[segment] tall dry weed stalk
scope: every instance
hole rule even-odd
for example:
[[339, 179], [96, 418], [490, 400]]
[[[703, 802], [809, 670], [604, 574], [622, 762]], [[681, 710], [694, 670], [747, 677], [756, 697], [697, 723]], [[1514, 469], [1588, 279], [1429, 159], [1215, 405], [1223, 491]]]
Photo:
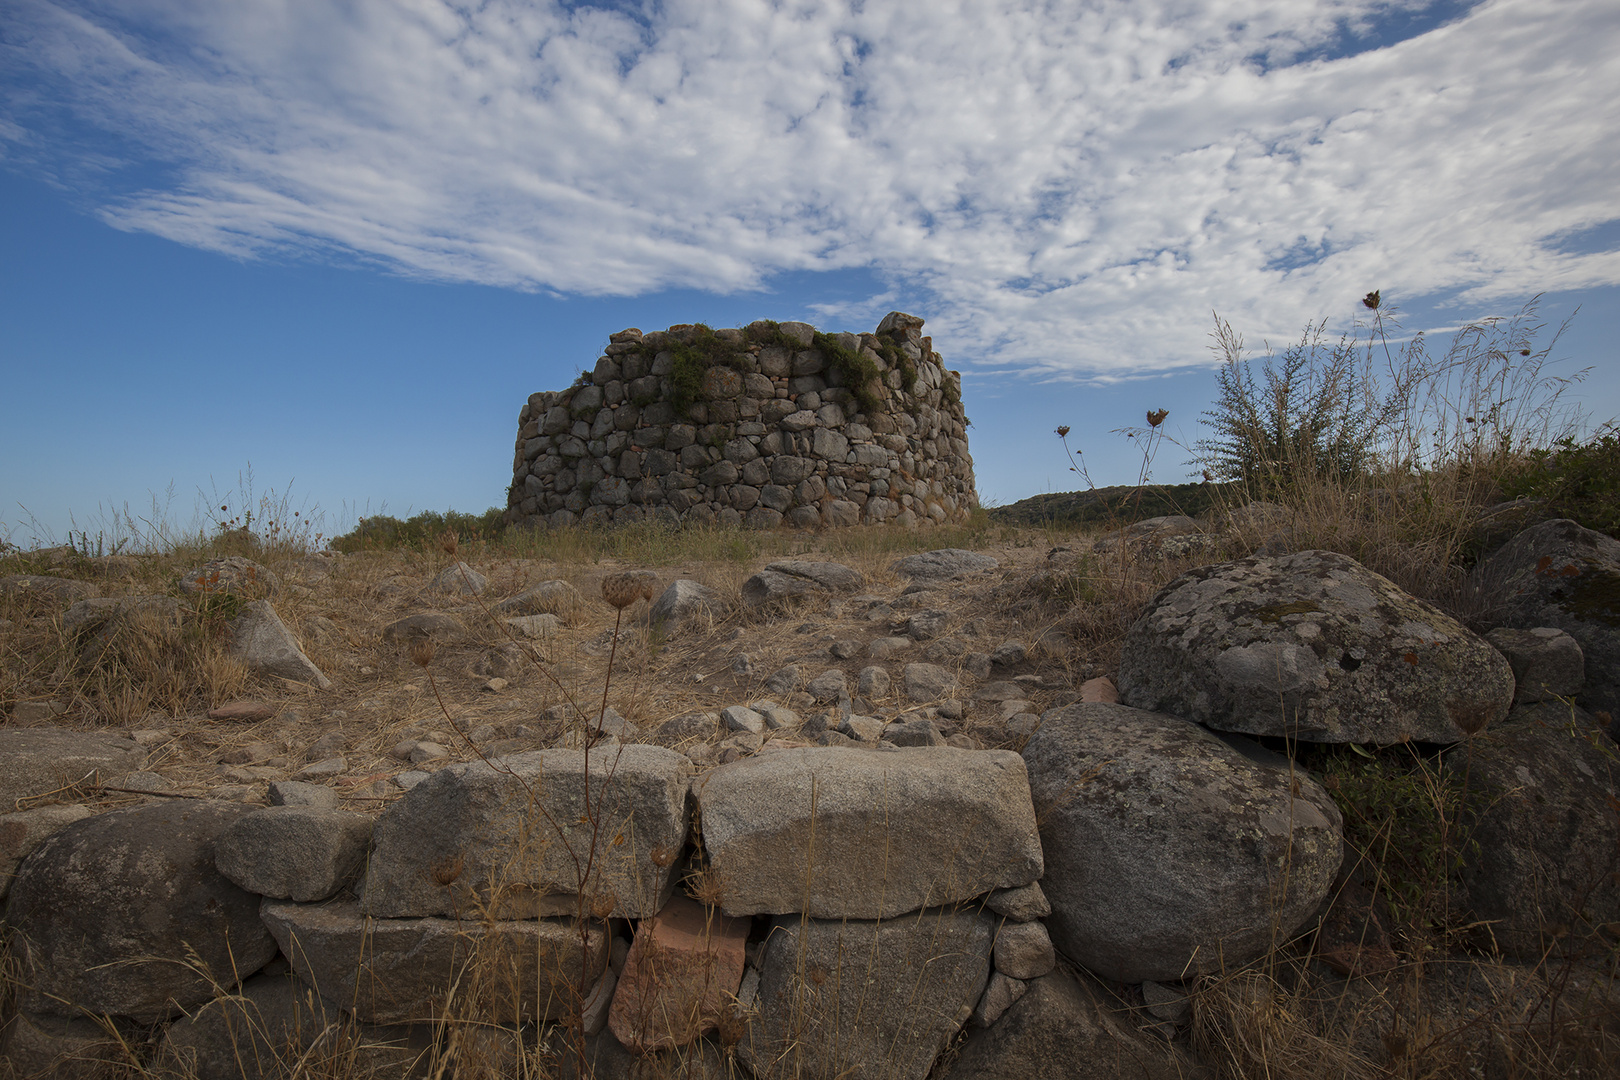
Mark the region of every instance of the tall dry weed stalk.
[[[1195, 461], [1208, 480], [1228, 485], [1222, 498], [1228, 512], [1247, 502], [1284, 507], [1288, 526], [1281, 540], [1289, 549], [1326, 548], [1350, 555], [1423, 598], [1456, 608], [1479, 510], [1500, 498], [1502, 479], [1525, 467], [1529, 452], [1580, 430], [1584, 417], [1565, 397], [1588, 373], [1556, 374], [1553, 353], [1568, 321], [1546, 338], [1535, 298], [1513, 316], [1482, 319], [1457, 330], [1443, 356], [1431, 357], [1422, 333], [1399, 343], [1399, 318], [1376, 291], [1362, 301], [1369, 320], [1336, 339], [1328, 338], [1324, 321], [1313, 324], [1279, 355], [1269, 349], [1258, 365], [1248, 356], [1242, 336], [1217, 315], [1212, 350], [1224, 362], [1217, 375], [1218, 400], [1203, 421], [1213, 434], [1195, 445]], [[1278, 521], [1250, 517], [1247, 540], [1255, 545], [1278, 536]]]

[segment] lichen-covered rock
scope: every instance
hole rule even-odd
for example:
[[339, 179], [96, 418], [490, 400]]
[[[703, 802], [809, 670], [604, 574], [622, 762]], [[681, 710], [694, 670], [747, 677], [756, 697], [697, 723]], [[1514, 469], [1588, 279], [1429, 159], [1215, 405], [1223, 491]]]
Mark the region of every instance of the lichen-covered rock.
[[332, 687], [331, 680], [315, 666], [303, 652], [297, 640], [276, 613], [268, 600], [257, 600], [245, 605], [239, 615], [229, 623], [231, 639], [230, 652], [255, 672], [313, 685], [322, 690]]
[[648, 614], [649, 624], [664, 635], [672, 635], [693, 619], [718, 616], [724, 613], [724, 604], [718, 592], [703, 583], [687, 579], [679, 579], [670, 584], [652, 605]]
[[980, 553], [959, 549], [939, 549], [900, 558], [889, 567], [894, 572], [915, 580], [927, 582], [938, 582], [995, 569], [999, 564], [995, 558]]
[[1161, 589], [1130, 629], [1122, 651], [1119, 679], [1120, 702], [1137, 708], [1162, 711], [1221, 730], [1325, 742], [1457, 741], [1505, 717], [1515, 691], [1512, 670], [1500, 653], [1455, 620], [1344, 555], [1314, 550], [1278, 557], [1257, 557], [1195, 569]]
[[1472, 580], [1484, 599], [1496, 603], [1500, 625], [1515, 628], [1551, 627], [1566, 631], [1578, 642], [1585, 658], [1585, 684], [1578, 699], [1586, 709], [1620, 715], [1620, 542], [1566, 519], [1554, 519], [1524, 530], [1476, 567]]
[[1617, 812], [1620, 802], [1620, 766], [1615, 747], [1589, 713], [1551, 702], [1517, 707], [1503, 724], [1447, 752], [1446, 769], [1466, 785], [1467, 835], [1462, 876], [1469, 905], [1478, 919], [1490, 920], [1490, 932], [1505, 951], [1526, 960], [1538, 961], [1550, 950], [1608, 949], [1598, 934], [1620, 922], [1620, 846], [1616, 839]]
[[218, 593], [253, 599], [258, 599], [277, 594], [281, 588], [279, 578], [265, 566], [241, 556], [230, 556], [210, 560], [202, 566], [188, 571], [180, 578], [181, 591], [188, 594]]
[[1127, 983], [1178, 978], [1246, 964], [1289, 936], [1318, 908], [1342, 861], [1342, 817], [1326, 791], [1284, 759], [1244, 740], [1235, 745], [1188, 721], [1117, 705], [1089, 703], [1048, 711], [1024, 748], [1046, 865], [1041, 885], [1053, 911], [1047, 925], [1059, 950], [1097, 975]]

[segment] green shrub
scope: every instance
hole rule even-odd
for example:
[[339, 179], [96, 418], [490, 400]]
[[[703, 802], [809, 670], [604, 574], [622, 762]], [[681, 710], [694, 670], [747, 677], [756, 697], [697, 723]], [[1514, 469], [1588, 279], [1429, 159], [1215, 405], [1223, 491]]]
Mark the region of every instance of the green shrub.
[[1584, 443], [1567, 438], [1559, 439], [1553, 448], [1529, 450], [1530, 466], [1522, 473], [1502, 480], [1503, 493], [1509, 498], [1531, 497], [1545, 500], [1548, 508], [1555, 516], [1573, 519], [1584, 526], [1620, 539], [1620, 436], [1611, 424]]
[[478, 515], [448, 510], [444, 512], [424, 511], [404, 520], [388, 515], [375, 515], [361, 519], [353, 530], [332, 540], [329, 546], [346, 554], [358, 551], [407, 547], [425, 549], [437, 546], [445, 533], [452, 533], [462, 542], [490, 541], [506, 530], [505, 509], [492, 507]]

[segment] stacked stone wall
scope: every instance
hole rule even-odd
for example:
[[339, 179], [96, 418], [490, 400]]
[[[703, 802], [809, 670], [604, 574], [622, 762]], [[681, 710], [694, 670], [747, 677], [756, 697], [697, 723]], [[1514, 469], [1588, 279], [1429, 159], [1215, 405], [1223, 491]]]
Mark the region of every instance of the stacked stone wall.
[[924, 320], [894, 311], [870, 334], [818, 334], [809, 324], [758, 322], [737, 330], [682, 325], [646, 334], [634, 328], [615, 333], [594, 368], [569, 389], [532, 394], [520, 413], [507, 515], [511, 523], [531, 527], [659, 521], [745, 525], [752, 528], [837, 526], [888, 523], [910, 526], [964, 521], [978, 504], [957, 372], [948, 370], [921, 330]]

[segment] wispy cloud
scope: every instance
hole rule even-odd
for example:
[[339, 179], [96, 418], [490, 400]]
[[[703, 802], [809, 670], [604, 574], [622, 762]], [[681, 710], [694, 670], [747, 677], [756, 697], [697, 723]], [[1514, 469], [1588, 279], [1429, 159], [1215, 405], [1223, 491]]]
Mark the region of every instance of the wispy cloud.
[[[1494, 0], [1392, 45], [1365, 47], [1392, 18], [1424, 7], [1357, 0], [1129, 0], [1080, 4], [1001, 0], [860, 3], [717, 0], [564, 4], [492, 0], [469, 9], [430, 0], [362, 0], [349, 4], [153, 0], [107, 3], [12, 0], [0, 26], [8, 71], [0, 133], [12, 158], [65, 172], [96, 158], [109, 222], [223, 252], [335, 249], [414, 275], [583, 294], [641, 293], [676, 286], [731, 291], [759, 288], [778, 272], [865, 267], [929, 306], [930, 328], [960, 360], [1047, 377], [1110, 376], [1200, 362], [1209, 309], [1281, 336], [1375, 287], [1404, 298], [1456, 292], [1472, 301], [1620, 283], [1620, 251], [1563, 241], [1620, 217], [1620, 10], [1609, 0]], [[120, 181], [116, 161], [166, 171], [163, 183]]]

